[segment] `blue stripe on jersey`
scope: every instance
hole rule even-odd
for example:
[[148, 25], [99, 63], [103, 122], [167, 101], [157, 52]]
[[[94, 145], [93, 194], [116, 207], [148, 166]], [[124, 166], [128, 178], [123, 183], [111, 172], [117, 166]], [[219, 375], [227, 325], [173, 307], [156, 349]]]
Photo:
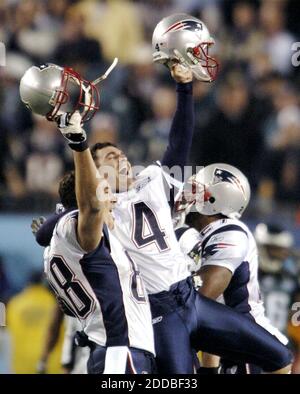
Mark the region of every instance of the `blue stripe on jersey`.
[[178, 241], [179, 241], [181, 237], [186, 231], [190, 229], [190, 227], [183, 227], [176, 229], [175, 232], [176, 237]]
[[80, 262], [83, 272], [90, 284], [97, 298], [100, 305], [107, 337], [106, 346], [129, 346], [128, 327], [123, 300], [123, 294], [117, 267], [110, 254], [110, 246], [108, 232], [104, 227], [104, 235], [98, 247], [92, 252], [84, 255]]
[[230, 224], [231, 225], [226, 225], [222, 227], [221, 227], [214, 231], [205, 238], [202, 243], [202, 251], [204, 251], [206, 245], [211, 238], [212, 237], [217, 234], [229, 231], [237, 231], [245, 233], [248, 238], [248, 235], [246, 231], [238, 225]]
[[244, 261], [235, 271], [227, 288], [223, 294], [226, 305], [232, 308], [236, 311], [240, 313], [247, 313], [251, 310], [250, 306], [248, 302], [249, 298], [249, 294], [247, 286], [250, 278], [250, 271], [248, 262]]

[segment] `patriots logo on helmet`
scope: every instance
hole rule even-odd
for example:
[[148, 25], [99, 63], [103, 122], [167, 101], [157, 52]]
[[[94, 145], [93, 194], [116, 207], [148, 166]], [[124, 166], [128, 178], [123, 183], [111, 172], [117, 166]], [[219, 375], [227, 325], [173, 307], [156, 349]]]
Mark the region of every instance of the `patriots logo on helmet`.
[[245, 192], [244, 188], [238, 178], [230, 172], [226, 170], [217, 168], [214, 172], [213, 184], [216, 184], [222, 182], [227, 182], [233, 184], [239, 188], [245, 196]]
[[195, 32], [204, 30], [203, 29], [203, 26], [201, 22], [199, 22], [192, 20], [190, 20], [186, 19], [188, 20], [183, 20], [179, 22], [177, 22], [170, 26], [164, 33], [165, 34], [171, 31], [191, 30], [191, 31]]

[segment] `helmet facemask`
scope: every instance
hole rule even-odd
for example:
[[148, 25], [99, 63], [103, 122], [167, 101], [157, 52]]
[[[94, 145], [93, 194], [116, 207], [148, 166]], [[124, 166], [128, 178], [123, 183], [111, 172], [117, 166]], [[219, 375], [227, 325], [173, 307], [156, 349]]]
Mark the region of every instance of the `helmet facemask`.
[[203, 75], [208, 77], [207, 82], [213, 82], [217, 77], [219, 68], [219, 64], [216, 59], [209, 55], [209, 51], [210, 47], [215, 43], [213, 42], [203, 42], [195, 47], [187, 51], [187, 55], [195, 65], [192, 69], [192, 70], [197, 78], [197, 72], [199, 77], [203, 78]]
[[204, 22], [190, 15], [184, 14], [174, 14], [162, 19], [157, 25], [154, 30], [152, 39], [153, 51], [153, 61], [168, 65], [172, 64], [175, 59], [180, 64], [191, 69], [196, 79], [206, 82], [211, 82], [215, 80], [218, 73], [219, 65], [216, 59], [209, 54], [210, 50], [214, 43], [213, 39], [210, 35], [209, 31]]
[[182, 226], [184, 224], [186, 216], [192, 211], [201, 213], [202, 208], [204, 203], [205, 191], [204, 185], [200, 184], [196, 179], [196, 175], [193, 175], [184, 185], [182, 190], [179, 192], [175, 198], [174, 214], [174, 218], [175, 226], [178, 227]]
[[47, 119], [51, 121], [55, 120], [55, 117], [65, 112], [69, 112], [73, 113], [77, 110], [81, 111], [82, 122], [85, 122], [91, 119], [99, 108], [99, 92], [96, 86], [91, 82], [84, 79], [75, 71], [71, 68], [66, 67], [63, 69], [61, 83], [60, 87], [56, 89], [54, 94], [49, 103], [53, 106], [53, 110], [47, 114]]
[[236, 168], [227, 164], [221, 163], [216, 163], [204, 167], [189, 179], [175, 198], [175, 220], [181, 224], [184, 224], [186, 215], [190, 212], [197, 212], [202, 215], [207, 216], [222, 215], [231, 219], [239, 219], [249, 203], [251, 193], [249, 183], [245, 175]]
[[219, 68], [219, 64], [215, 58], [209, 56], [209, 49], [215, 42], [204, 42], [194, 47], [188, 47], [186, 51], [186, 57], [183, 56], [178, 50], [174, 49], [175, 58], [177, 58], [180, 64], [190, 68], [197, 79], [206, 82], [213, 82], [217, 77]]

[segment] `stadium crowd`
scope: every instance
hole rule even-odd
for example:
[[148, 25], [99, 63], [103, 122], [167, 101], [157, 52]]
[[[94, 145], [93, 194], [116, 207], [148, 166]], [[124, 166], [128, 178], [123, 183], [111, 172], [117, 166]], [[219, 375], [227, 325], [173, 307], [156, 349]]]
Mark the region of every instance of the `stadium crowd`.
[[194, 83], [196, 126], [191, 163], [197, 165], [220, 161], [237, 166], [249, 177], [252, 188], [258, 198], [254, 199], [256, 211], [268, 212], [276, 201], [297, 207], [300, 185], [300, 125], [300, 111], [297, 87], [300, 80], [299, 68], [292, 64], [292, 45], [300, 34], [297, 18], [299, 12], [296, 1], [277, 0], [253, 1], [206, 1], [152, 0], [144, 1], [110, 0], [104, 1], [38, 0], [4, 1], [0, 3], [0, 40], [6, 45], [6, 66], [1, 67], [0, 161], [0, 207], [1, 211], [52, 210], [56, 198], [57, 184], [64, 171], [71, 167], [71, 159], [53, 123], [32, 115], [20, 101], [18, 87], [20, 77], [30, 65], [51, 62], [72, 67], [90, 79], [100, 75], [116, 55], [120, 62], [112, 77], [101, 86], [101, 109], [90, 123], [90, 141], [107, 141], [118, 142], [126, 149], [132, 161], [146, 164], [158, 159], [164, 150], [175, 105], [175, 96], [172, 82], [163, 68], [152, 64], [151, 36], [153, 28], [162, 17], [173, 12], [187, 12], [204, 19], [216, 41], [215, 50], [221, 65], [220, 76], [215, 84]]

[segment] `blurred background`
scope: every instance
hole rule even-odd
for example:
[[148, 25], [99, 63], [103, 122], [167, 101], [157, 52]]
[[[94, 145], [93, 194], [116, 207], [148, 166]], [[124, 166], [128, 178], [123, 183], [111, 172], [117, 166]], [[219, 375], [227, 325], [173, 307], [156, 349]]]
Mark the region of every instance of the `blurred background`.
[[[224, 162], [237, 166], [248, 176], [252, 189], [252, 200], [244, 218], [252, 230], [259, 223], [267, 223], [271, 241], [271, 252], [262, 253], [267, 262], [281, 261], [277, 271], [272, 264], [261, 265], [262, 279], [269, 275], [262, 289], [266, 297], [272, 293], [268, 314], [273, 322], [289, 335], [297, 352], [300, 339], [299, 327], [288, 325], [292, 305], [299, 297], [300, 200], [300, 108], [299, 103], [300, 67], [296, 50], [300, 47], [291, 47], [300, 40], [300, 8], [297, 0], [253, 0], [249, 1], [219, 0], [87, 0], [83, 1], [61, 0], [0, 0], [0, 40], [6, 46], [6, 65], [0, 68], [0, 301], [7, 303], [8, 329], [0, 331], [0, 372], [34, 372], [42, 350], [43, 337], [54, 303], [39, 274], [42, 269], [42, 249], [36, 244], [30, 228], [32, 217], [53, 213], [57, 200], [57, 185], [64, 172], [72, 167], [71, 155], [54, 124], [31, 114], [19, 100], [19, 79], [30, 65], [51, 62], [72, 67], [91, 81], [99, 76], [117, 55], [120, 62], [110, 78], [101, 85], [101, 109], [89, 124], [89, 142], [110, 141], [120, 145], [134, 164], [148, 164], [161, 158], [167, 143], [168, 134], [176, 104], [174, 83], [163, 66], [152, 64], [151, 38], [154, 27], [163, 17], [175, 12], [185, 12], [203, 19], [215, 40], [215, 55], [221, 63], [221, 70], [217, 81], [212, 84], [194, 82], [196, 126], [190, 164], [205, 165], [215, 162]], [[60, 371], [58, 356], [54, 354], [52, 372]], [[289, 242], [278, 241], [277, 234], [289, 234]], [[46, 302], [37, 302], [39, 292], [43, 293]], [[260, 248], [269, 247], [262, 238]], [[28, 335], [24, 341], [24, 327], [28, 327]], [[38, 331], [33, 336], [31, 324]]]

